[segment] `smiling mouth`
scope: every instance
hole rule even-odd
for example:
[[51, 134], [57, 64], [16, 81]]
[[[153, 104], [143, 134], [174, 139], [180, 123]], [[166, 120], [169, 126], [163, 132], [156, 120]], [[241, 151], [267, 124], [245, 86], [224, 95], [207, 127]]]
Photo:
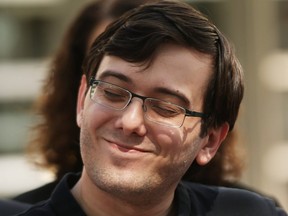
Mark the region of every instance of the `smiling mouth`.
[[129, 148], [125, 147], [115, 144], [115, 148], [116, 148], [122, 152], [138, 152], [136, 151], [140, 152], [139, 151], [132, 148]]
[[136, 152], [140, 153], [138, 152], [142, 153], [146, 153], [149, 152], [149, 151], [139, 148], [125, 145], [119, 144], [115, 142], [107, 140], [106, 141], [112, 145], [112, 147], [117, 149], [122, 152], [129, 153], [138, 153]]

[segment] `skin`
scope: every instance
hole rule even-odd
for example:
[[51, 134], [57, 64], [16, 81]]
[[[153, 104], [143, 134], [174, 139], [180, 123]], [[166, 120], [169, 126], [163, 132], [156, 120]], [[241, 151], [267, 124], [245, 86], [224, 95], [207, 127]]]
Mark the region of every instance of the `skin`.
[[[175, 189], [181, 178], [194, 160], [201, 165], [208, 163], [213, 157], [228, 132], [229, 126], [225, 123], [221, 127], [209, 130], [208, 134], [203, 138], [199, 137], [201, 122], [201, 118], [191, 117], [186, 117], [182, 127], [178, 128], [163, 126], [154, 123], [146, 119], [142, 108], [143, 101], [138, 98], [133, 98], [129, 106], [121, 111], [115, 111], [93, 103], [86, 92], [87, 84], [83, 75], [79, 90], [77, 110], [77, 123], [81, 129], [80, 142], [84, 168], [81, 177], [72, 190], [73, 195], [88, 215], [157, 215], [174, 215], [173, 201]], [[165, 44], [159, 48], [152, 63], [148, 68], [127, 62], [117, 57], [111, 56], [104, 57], [97, 72], [96, 78], [105, 81], [118, 85], [140, 95], [157, 98], [174, 103], [192, 110], [202, 111], [203, 95], [212, 72], [213, 61], [210, 56], [173, 44]]]

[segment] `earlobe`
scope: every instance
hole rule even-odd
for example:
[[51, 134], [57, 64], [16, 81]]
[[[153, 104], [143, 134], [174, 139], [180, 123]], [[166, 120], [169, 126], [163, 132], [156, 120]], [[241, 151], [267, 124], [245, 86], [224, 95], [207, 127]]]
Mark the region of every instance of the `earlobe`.
[[216, 153], [223, 141], [226, 137], [229, 130], [229, 126], [228, 123], [225, 123], [218, 128], [212, 129], [208, 132], [208, 135], [203, 139], [207, 139], [205, 143], [203, 145], [196, 158], [197, 163], [200, 165], [204, 165], [208, 163], [215, 155]]
[[84, 104], [86, 93], [87, 86], [86, 77], [85, 75], [82, 75], [81, 81], [78, 92], [77, 107], [77, 124], [80, 128], [81, 127], [83, 116], [83, 112]]

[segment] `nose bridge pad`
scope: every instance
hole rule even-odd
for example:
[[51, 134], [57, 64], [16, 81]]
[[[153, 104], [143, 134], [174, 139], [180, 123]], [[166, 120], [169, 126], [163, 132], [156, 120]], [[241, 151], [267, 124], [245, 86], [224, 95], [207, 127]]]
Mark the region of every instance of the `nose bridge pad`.
[[133, 97], [132, 97], [127, 106], [127, 107], [131, 104], [132, 104], [133, 99], [136, 98], [138, 98], [135, 100], [142, 103], [142, 105], [141, 105], [143, 112], [144, 110], [144, 101], [146, 100], [140, 97], [135, 96]]
[[148, 112], [147, 111], [147, 107], [145, 103], [145, 100], [143, 100], [142, 108], [144, 113]]
[[142, 107], [143, 107], [145, 100], [145, 98], [140, 97], [142, 96], [135, 95], [133, 96], [132, 96], [131, 100], [130, 100], [128, 105], [130, 105], [131, 104], [133, 99], [135, 98], [141, 100], [142, 102]]
[[145, 104], [145, 100], [148, 98], [140, 95], [136, 95], [138, 94], [133, 93], [132, 97], [127, 106], [128, 106], [133, 102], [131, 101], [135, 98], [138, 98], [135, 100], [139, 100], [139, 103], [141, 100], [142, 104], [141, 106], [144, 116], [145, 116], [147, 110], [147, 106]]

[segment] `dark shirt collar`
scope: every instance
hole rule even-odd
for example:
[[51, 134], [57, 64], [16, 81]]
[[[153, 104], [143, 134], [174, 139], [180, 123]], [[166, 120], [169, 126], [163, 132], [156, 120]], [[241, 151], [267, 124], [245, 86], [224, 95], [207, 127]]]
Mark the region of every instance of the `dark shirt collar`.
[[64, 177], [57, 186], [51, 196], [51, 206], [54, 210], [57, 216], [58, 215], [67, 215], [71, 216], [75, 215], [79, 216], [83, 215], [84, 216], [86, 215], [78, 203], [75, 199], [70, 191], [80, 178], [80, 173], [76, 174], [66, 174]]
[[[283, 210], [276, 208], [273, 203], [269, 200], [254, 193], [243, 190], [231, 189], [220, 187], [207, 186], [200, 184], [188, 182], [180, 182], [176, 189], [174, 203], [177, 209], [177, 216], [201, 216], [205, 215], [208, 216], [213, 215], [230, 216], [237, 212], [237, 215], [253, 215], [270, 216], [275, 215], [288, 216]], [[43, 204], [55, 213], [55, 215], [84, 216], [86, 215], [73, 196], [70, 191], [79, 179], [81, 174], [68, 174], [63, 178], [54, 191], [50, 199]]]
[[[85, 216], [85, 213], [75, 199], [70, 191], [80, 178], [80, 173], [76, 174], [71, 174], [71, 173], [64, 176], [64, 177], [57, 186], [53, 193], [52, 193], [50, 201], [52, 209], [55, 211], [56, 215], [67, 215], [71, 216], [75, 215], [80, 216], [82, 215]], [[174, 203], [176, 204], [178, 213], [177, 216], [184, 216], [197, 215], [197, 212], [201, 211], [201, 204], [197, 200], [196, 195], [193, 195], [189, 189], [182, 183], [180, 183], [176, 190]]]

